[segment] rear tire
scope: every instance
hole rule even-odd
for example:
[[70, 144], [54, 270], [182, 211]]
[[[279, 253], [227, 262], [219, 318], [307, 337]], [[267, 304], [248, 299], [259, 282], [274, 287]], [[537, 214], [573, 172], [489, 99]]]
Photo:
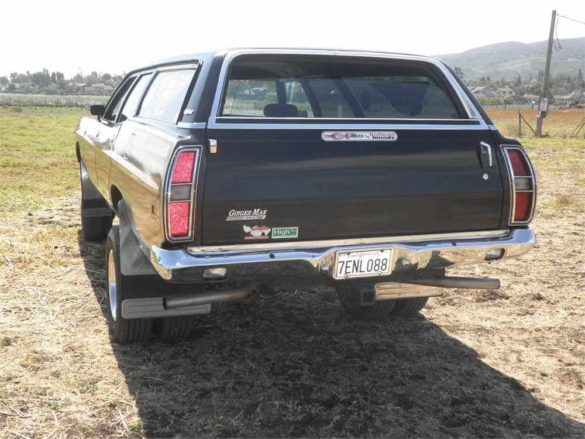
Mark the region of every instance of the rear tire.
[[370, 304], [362, 305], [362, 296], [364, 293], [369, 294], [373, 294], [373, 285], [366, 286], [345, 282], [336, 286], [336, 291], [339, 299], [349, 315], [356, 319], [365, 320], [374, 320], [379, 321], [387, 319], [391, 315], [395, 305], [395, 301], [384, 301], [374, 302]]
[[391, 314], [394, 316], [409, 317], [413, 317], [417, 315], [426, 305], [430, 297], [421, 297], [419, 298], [401, 299], [393, 301], [395, 304]]
[[[80, 175], [81, 197], [80, 209], [82, 236], [86, 242], [102, 242], [105, 240], [112, 225], [113, 219], [113, 214], [98, 216], [91, 216], [91, 208], [84, 207], [84, 204], [95, 202], [95, 199], [90, 197], [86, 192], [97, 192], [89, 180], [84, 181], [82, 169], [83, 165], [80, 161]], [[90, 188], [86, 188], [85, 185], [91, 185]], [[102, 203], [106, 206], [105, 202]], [[98, 195], [92, 195], [95, 197]]]
[[106, 294], [106, 302], [108, 306], [108, 321], [112, 340], [120, 344], [124, 344], [138, 342], [147, 340], [150, 336], [152, 332], [152, 320], [146, 319], [126, 319], [121, 316], [121, 306], [123, 301], [127, 295], [126, 277], [121, 273], [120, 266], [120, 249], [119, 228], [116, 226], [111, 228], [106, 241], [106, 284], [105, 288]]
[[188, 337], [191, 333], [193, 329], [195, 321], [195, 316], [176, 316], [155, 320], [154, 323], [154, 332], [157, 339], [161, 341], [172, 342]]
[[112, 225], [113, 219], [111, 216], [105, 217], [100, 216], [98, 217], [85, 217], [83, 207], [81, 207], [81, 219], [82, 233], [83, 237], [86, 242], [104, 242]]

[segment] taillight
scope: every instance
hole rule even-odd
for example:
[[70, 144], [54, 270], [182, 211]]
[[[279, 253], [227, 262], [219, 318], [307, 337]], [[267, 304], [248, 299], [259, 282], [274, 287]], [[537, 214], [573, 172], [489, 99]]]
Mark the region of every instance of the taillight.
[[536, 201], [536, 183], [534, 170], [526, 154], [522, 148], [515, 146], [504, 146], [503, 148], [510, 178], [511, 184], [511, 202], [510, 225], [528, 224], [532, 219]]
[[181, 241], [193, 240], [193, 226], [195, 194], [197, 181], [197, 175], [200, 152], [200, 147], [182, 147], [176, 152], [169, 169], [165, 193], [165, 218], [167, 239], [174, 242]]

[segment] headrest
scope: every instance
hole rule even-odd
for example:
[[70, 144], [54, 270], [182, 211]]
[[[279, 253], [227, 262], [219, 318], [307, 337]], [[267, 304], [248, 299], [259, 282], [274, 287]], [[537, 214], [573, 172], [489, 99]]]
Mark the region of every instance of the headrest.
[[264, 107], [263, 113], [265, 117], [298, 117], [298, 110], [296, 106], [291, 104], [269, 104]]

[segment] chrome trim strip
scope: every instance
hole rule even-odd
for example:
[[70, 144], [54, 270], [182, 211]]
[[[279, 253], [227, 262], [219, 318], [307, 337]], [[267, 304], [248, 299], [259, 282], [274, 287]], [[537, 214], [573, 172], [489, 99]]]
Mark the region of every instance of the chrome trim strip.
[[[219, 113], [221, 102], [226, 85], [227, 74], [232, 61], [239, 56], [253, 54], [263, 54], [276, 55], [280, 54], [313, 55], [344, 56], [385, 59], [406, 60], [430, 63], [440, 70], [451, 86], [465, 110], [470, 120], [478, 120], [482, 129], [486, 129], [487, 125], [480, 114], [449, 70], [443, 63], [435, 59], [422, 56], [386, 53], [382, 52], [357, 52], [338, 50], [298, 49], [240, 49], [227, 52], [222, 65], [208, 123], [208, 128], [229, 128], [224, 124], [218, 124], [217, 119], [221, 117]], [[257, 124], [238, 124], [237, 129], [258, 129]], [[427, 126], [416, 125], [411, 129], [427, 129]], [[398, 125], [386, 124], [385, 128], [391, 127], [398, 129]], [[262, 129], [270, 128], [266, 126], [271, 124], [260, 124]], [[376, 129], [373, 125], [363, 128]]]
[[412, 235], [380, 237], [362, 238], [356, 238], [310, 241], [282, 242], [272, 242], [264, 243], [193, 247], [189, 247], [187, 251], [195, 255], [203, 253], [223, 253], [228, 252], [274, 250], [293, 249], [297, 250], [327, 247], [363, 245], [386, 243], [396, 243], [416, 241], [447, 241], [455, 239], [486, 238], [503, 237], [509, 234], [509, 230], [498, 230], [450, 233]]
[[178, 122], [177, 125], [179, 128], [192, 129], [205, 129], [207, 125], [207, 123], [203, 122], [192, 123], [186, 122]]
[[457, 125], [435, 124], [355, 124], [310, 124], [260, 123], [223, 124], [221, 123], [215, 124], [210, 121], [208, 125], [208, 129], [218, 129], [227, 130], [240, 129], [285, 130], [296, 130], [300, 129], [305, 130], [312, 129], [321, 130], [422, 130], [435, 130], [439, 131], [446, 130], [486, 130], [485, 125]]
[[204, 281], [203, 272], [206, 268], [217, 267], [228, 267], [228, 273], [236, 273], [236, 277], [241, 276], [259, 276], [289, 274], [322, 274], [331, 276], [337, 251], [354, 251], [387, 248], [393, 251], [392, 272], [409, 272], [431, 268], [443, 268], [455, 265], [485, 262], [491, 250], [503, 250], [503, 258], [519, 257], [529, 251], [536, 243], [535, 235], [531, 228], [512, 229], [503, 236], [484, 236], [480, 233], [474, 237], [435, 240], [413, 239], [409, 241], [395, 240], [388, 238], [386, 242], [363, 244], [303, 247], [277, 248], [277, 243], [274, 248], [233, 250], [228, 249], [195, 253], [190, 253], [184, 249], [167, 250], [154, 246], [150, 248], [150, 257], [152, 265], [163, 279], [180, 282], [184, 280], [199, 282]]
[[[423, 123], [424, 122], [472, 122], [481, 123], [478, 119], [471, 118], [463, 119], [459, 118], [447, 119], [425, 118], [377, 118], [373, 117], [367, 118], [359, 118], [329, 117], [314, 117], [310, 118], [304, 117], [274, 117], [252, 116], [240, 116], [218, 115], [216, 119], [220, 119], [220, 122], [224, 120], [239, 120], [243, 119], [248, 120], [255, 120], [262, 121], [267, 119], [271, 120], [296, 121], [307, 121], [305, 120], [315, 121], [328, 120], [354, 122], [358, 120], [391, 121], [414, 121]], [[470, 123], [469, 125], [474, 125]]]
[[[510, 211], [508, 221], [508, 225], [513, 226], [529, 224], [533, 218], [536, 206], [537, 194], [537, 184], [535, 170], [528, 156], [523, 148], [516, 145], [500, 145], [504, 153], [504, 157], [508, 170], [510, 194]], [[513, 149], [518, 150], [523, 156], [529, 168], [530, 173], [531, 183], [532, 190], [516, 190], [515, 175], [513, 171], [513, 166], [506, 151]], [[533, 194], [533, 198], [530, 215], [526, 221], [514, 221], [514, 216], [516, 200], [515, 192], [529, 192]]]
[[[164, 214], [164, 227], [165, 239], [170, 242], [185, 242], [193, 240], [194, 230], [194, 214], [196, 206], [196, 198], [198, 182], [199, 168], [201, 162], [202, 146], [198, 145], [193, 146], [189, 145], [184, 145], [174, 150], [172, 159], [167, 169], [165, 177], [163, 197]], [[191, 196], [190, 200], [191, 206], [189, 214], [189, 235], [185, 237], [177, 238], [170, 237], [169, 206], [171, 201], [172, 173], [179, 154], [184, 151], [196, 151], [196, 161], [193, 170], [193, 174], [191, 180]]]

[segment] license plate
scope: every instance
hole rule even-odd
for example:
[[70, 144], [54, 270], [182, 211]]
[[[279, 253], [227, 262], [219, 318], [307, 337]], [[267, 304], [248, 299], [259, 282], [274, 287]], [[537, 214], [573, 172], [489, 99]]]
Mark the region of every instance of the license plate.
[[391, 270], [391, 263], [392, 249], [386, 249], [384, 250], [350, 251], [339, 251], [336, 256], [335, 273], [335, 278], [340, 279], [381, 276], [390, 274]]

